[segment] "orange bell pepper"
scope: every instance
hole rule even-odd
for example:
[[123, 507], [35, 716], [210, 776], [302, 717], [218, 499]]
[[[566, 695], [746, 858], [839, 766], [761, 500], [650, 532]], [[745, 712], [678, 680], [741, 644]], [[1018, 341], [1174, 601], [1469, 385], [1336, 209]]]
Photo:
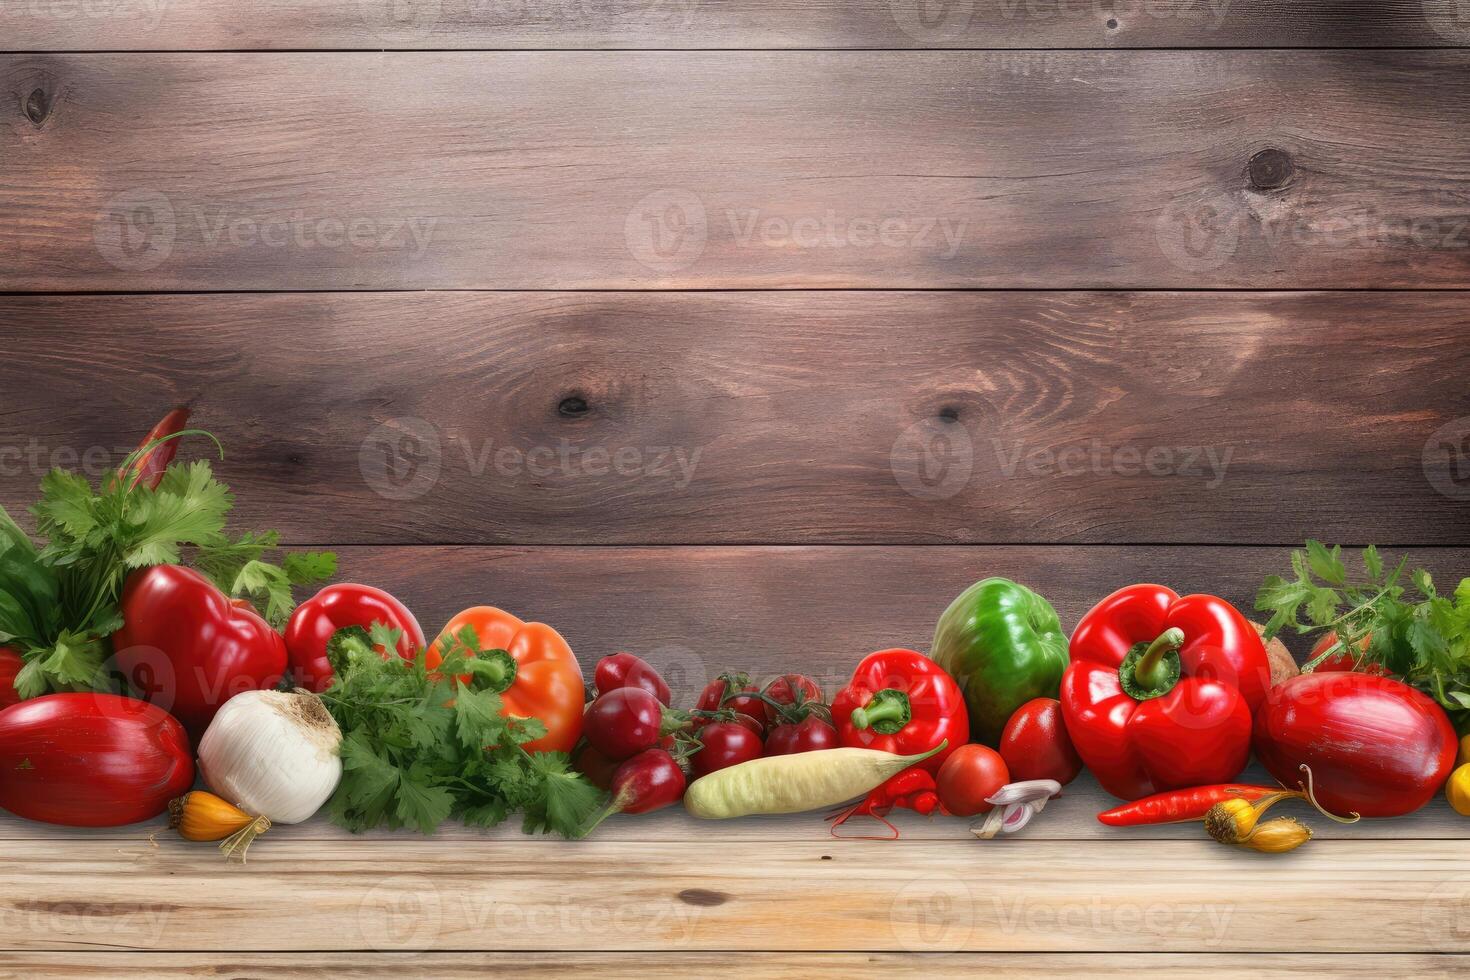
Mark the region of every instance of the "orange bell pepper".
[[570, 752], [581, 735], [584, 707], [584, 682], [578, 661], [564, 638], [550, 626], [540, 623], [527, 623], [496, 607], [478, 606], [461, 611], [446, 624], [430, 650], [441, 657], [447, 653], [446, 637], [458, 636], [466, 627], [473, 629], [482, 650], [504, 649], [516, 663], [515, 680], [500, 695], [506, 716], [539, 719], [546, 727], [546, 735], [523, 745], [530, 752]]

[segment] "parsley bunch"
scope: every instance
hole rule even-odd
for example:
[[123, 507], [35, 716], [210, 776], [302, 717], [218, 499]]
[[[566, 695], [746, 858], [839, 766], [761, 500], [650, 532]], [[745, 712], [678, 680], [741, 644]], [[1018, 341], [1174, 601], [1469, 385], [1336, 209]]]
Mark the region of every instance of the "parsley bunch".
[[1342, 559], [1341, 546], [1329, 548], [1312, 539], [1304, 550], [1291, 553], [1293, 578], [1267, 577], [1258, 594], [1254, 608], [1273, 613], [1265, 628], [1268, 639], [1290, 625], [1300, 634], [1331, 631], [1337, 641], [1301, 668], [1308, 673], [1332, 655], [1346, 652], [1362, 663], [1375, 664], [1434, 697], [1459, 722], [1470, 720], [1470, 578], [1462, 579], [1452, 596], [1439, 594], [1428, 571], [1419, 568], [1410, 573], [1408, 586], [1402, 582], [1407, 564], [1407, 556], [1388, 574], [1376, 547], [1370, 546], [1361, 553], [1362, 574], [1350, 574]]
[[[505, 718], [499, 693], [514, 678], [514, 662], [504, 650], [480, 651], [474, 630], [468, 628], [450, 641], [443, 661], [430, 671], [423, 650], [414, 661], [367, 651], [353, 653], [328, 690], [320, 695], [342, 730], [343, 779], [329, 805], [332, 819], [353, 833], [379, 827], [412, 827], [427, 835], [449, 819], [480, 827], [496, 826], [518, 811], [525, 833], [549, 832], [570, 838], [581, 836], [604, 802], [603, 793], [571, 768], [566, 753], [529, 753], [522, 745], [545, 734], [544, 724], [534, 718]], [[370, 633], [371, 647], [394, 651], [401, 633], [376, 623]]]
[[274, 626], [281, 627], [294, 607], [292, 587], [322, 580], [335, 574], [336, 555], [307, 553], [287, 555], [279, 567], [263, 559], [279, 543], [275, 532], [230, 538], [225, 523], [234, 501], [229, 489], [214, 478], [209, 462], [169, 464], [155, 486], [109, 474], [94, 487], [83, 475], [56, 469], [42, 478], [40, 499], [30, 510], [45, 545], [38, 548], [4, 509], [0, 507], [0, 643], [18, 646], [25, 664], [13, 682], [22, 699], [53, 691], [113, 689], [118, 685], [105, 669], [109, 636], [123, 625], [117, 602], [129, 572], [152, 565], [181, 562], [188, 547], [190, 562], [228, 594], [254, 600]]

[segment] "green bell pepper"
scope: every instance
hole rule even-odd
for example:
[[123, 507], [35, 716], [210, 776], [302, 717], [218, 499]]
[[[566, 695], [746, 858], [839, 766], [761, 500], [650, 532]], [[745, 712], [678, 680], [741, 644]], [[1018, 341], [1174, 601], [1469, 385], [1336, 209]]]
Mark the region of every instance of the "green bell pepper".
[[955, 599], [939, 619], [929, 656], [952, 676], [963, 691], [967, 702], [972, 739], [995, 747], [1011, 714], [1023, 704], [1037, 697], [1057, 698], [1060, 680], [1069, 662], [1068, 642], [1051, 603], [1030, 589], [1004, 578], [992, 577], [973, 584]]

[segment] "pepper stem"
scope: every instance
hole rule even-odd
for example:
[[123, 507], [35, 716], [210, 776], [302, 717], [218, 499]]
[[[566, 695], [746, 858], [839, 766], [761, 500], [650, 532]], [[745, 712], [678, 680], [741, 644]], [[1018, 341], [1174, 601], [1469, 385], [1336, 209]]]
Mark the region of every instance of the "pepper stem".
[[339, 628], [329, 639], [326, 648], [327, 659], [335, 674], [342, 675], [355, 658], [364, 657], [375, 652], [367, 630], [357, 624]]
[[886, 689], [876, 693], [866, 705], [853, 710], [850, 717], [853, 727], [860, 730], [871, 728], [880, 734], [895, 734], [912, 720], [912, 710], [909, 698], [905, 692], [894, 689]]
[[1149, 645], [1134, 666], [1134, 677], [1140, 688], [1151, 689], [1160, 687], [1168, 681], [1163, 664], [1164, 654], [1179, 650], [1186, 637], [1181, 629], [1174, 627], [1166, 630]]

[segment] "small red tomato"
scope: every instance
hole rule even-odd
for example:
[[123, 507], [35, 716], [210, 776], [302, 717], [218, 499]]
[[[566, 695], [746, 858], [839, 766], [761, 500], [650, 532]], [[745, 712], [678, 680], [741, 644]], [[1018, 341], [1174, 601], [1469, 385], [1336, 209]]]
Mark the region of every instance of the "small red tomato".
[[711, 724], [722, 722], [732, 722], [743, 726], [747, 728], [758, 736], [763, 736], [765, 729], [764, 724], [758, 719], [747, 714], [726, 709], [720, 711], [703, 714], [695, 714], [692, 721], [693, 727], [697, 730]]
[[959, 747], [946, 760], [937, 774], [936, 780], [939, 799], [946, 812], [956, 816], [972, 816], [989, 812], [994, 806], [985, 800], [1011, 781], [1006, 763], [999, 753], [984, 745], [968, 744]]
[[[1383, 665], [1376, 663], [1359, 662], [1358, 658], [1344, 650], [1329, 656], [1314, 668], [1314, 672], [1333, 672], [1358, 671], [1363, 673], [1382, 676], [1388, 674]], [[1338, 642], [1337, 633], [1330, 631], [1320, 638], [1313, 647], [1308, 659], [1313, 661]], [[1371, 641], [1371, 635], [1362, 638], [1358, 645], [1359, 651], [1366, 651]]]
[[1012, 714], [1003, 731], [999, 743], [999, 752], [1013, 781], [1051, 779], [1065, 785], [1075, 779], [1082, 769], [1082, 763], [1064, 726], [1060, 702], [1054, 699], [1042, 697], [1025, 703]]
[[610, 760], [621, 761], [655, 746], [662, 734], [664, 708], [654, 695], [640, 688], [618, 688], [598, 697], [586, 711], [584, 718], [584, 734], [590, 744]]
[[766, 740], [764, 754], [770, 756], [799, 753], [816, 750], [840, 747], [840, 739], [834, 725], [812, 714], [797, 723], [781, 723], [772, 728]]
[[598, 694], [604, 694], [612, 690], [625, 687], [638, 687], [652, 694], [665, 706], [671, 706], [671, 692], [667, 684], [655, 668], [642, 659], [630, 653], [620, 652], [600, 659], [595, 669], [595, 686]]
[[721, 675], [705, 687], [696, 704], [697, 710], [714, 711], [726, 708], [745, 714], [762, 723], [763, 729], [766, 716], [766, 704], [757, 697], [744, 697], [735, 692], [759, 692], [758, 688], [751, 683], [746, 673], [728, 672]]
[[[798, 674], [785, 674], [768, 683], [762, 693], [768, 698], [780, 705], [794, 705], [812, 702], [823, 703], [824, 699], [822, 690], [816, 682], [807, 676]], [[780, 720], [780, 711], [771, 703], [764, 703], [764, 714], [767, 724], [773, 724]]]
[[704, 746], [693, 754], [690, 761], [693, 773], [697, 778], [728, 767], [760, 757], [763, 749], [760, 737], [745, 726], [732, 722], [717, 722], [704, 727], [697, 735]]

